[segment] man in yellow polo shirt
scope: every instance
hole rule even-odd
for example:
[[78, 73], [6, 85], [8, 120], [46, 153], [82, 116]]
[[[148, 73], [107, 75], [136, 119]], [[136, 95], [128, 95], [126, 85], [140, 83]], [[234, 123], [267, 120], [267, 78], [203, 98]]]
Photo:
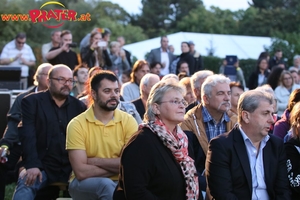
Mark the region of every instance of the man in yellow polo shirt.
[[68, 125], [67, 130], [66, 148], [69, 153], [69, 157], [73, 170], [73, 172], [70, 180], [69, 191], [73, 200], [92, 199], [112, 199], [113, 194], [118, 178], [121, 151], [123, 147], [128, 141], [133, 134], [137, 131], [138, 125], [136, 121], [131, 115], [117, 109], [119, 101], [119, 89], [117, 77], [111, 72], [103, 70], [94, 76], [90, 82], [90, 94], [94, 102], [90, 108], [85, 112], [72, 119]]

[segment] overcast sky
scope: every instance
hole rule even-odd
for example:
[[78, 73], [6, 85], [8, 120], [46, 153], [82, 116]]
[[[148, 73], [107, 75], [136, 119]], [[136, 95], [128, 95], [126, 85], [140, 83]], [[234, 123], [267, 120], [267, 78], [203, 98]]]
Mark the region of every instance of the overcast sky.
[[[222, 9], [229, 9], [233, 11], [235, 11], [239, 9], [246, 9], [249, 7], [248, 2], [248, 1], [253, 2], [250, 0], [202, 0], [206, 8], [208, 8], [213, 5]], [[142, 7], [141, 2], [141, 0], [110, 0], [111, 2], [119, 4], [122, 7], [130, 14], [135, 14], [140, 13], [140, 8]]]

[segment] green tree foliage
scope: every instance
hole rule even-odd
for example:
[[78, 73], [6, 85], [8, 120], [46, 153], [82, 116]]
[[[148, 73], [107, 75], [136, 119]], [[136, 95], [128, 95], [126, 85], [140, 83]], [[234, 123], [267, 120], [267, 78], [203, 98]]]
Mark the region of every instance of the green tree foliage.
[[150, 38], [165, 34], [175, 30], [176, 24], [179, 21], [185, 16], [188, 15], [191, 10], [195, 8], [199, 5], [203, 5], [201, 0], [142, 0], [142, 4], [143, 6], [141, 14], [137, 15], [133, 15], [131, 19], [133, 24], [141, 27]]

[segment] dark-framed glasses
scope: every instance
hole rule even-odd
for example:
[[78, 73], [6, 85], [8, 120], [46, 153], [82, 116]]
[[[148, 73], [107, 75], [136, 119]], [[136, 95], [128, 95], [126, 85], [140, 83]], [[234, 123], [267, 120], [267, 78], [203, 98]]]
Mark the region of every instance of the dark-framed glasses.
[[51, 79], [58, 81], [60, 84], [66, 85], [64, 84], [72, 85], [76, 83], [77, 82], [72, 79], [57, 78], [48, 78]]
[[171, 103], [171, 104], [179, 106], [181, 104], [185, 107], [189, 106], [188, 105], [188, 102], [183, 99], [181, 100], [175, 100], [163, 101], [159, 103]]

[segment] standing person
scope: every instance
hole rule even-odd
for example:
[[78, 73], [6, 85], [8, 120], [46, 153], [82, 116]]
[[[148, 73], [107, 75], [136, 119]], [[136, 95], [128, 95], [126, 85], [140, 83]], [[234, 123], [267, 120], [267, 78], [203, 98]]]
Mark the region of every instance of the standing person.
[[290, 200], [290, 193], [288, 183], [286, 165], [286, 157], [283, 144], [281, 140], [275, 136], [268, 134], [271, 124], [274, 123], [273, 114], [274, 110], [273, 105], [274, 100], [271, 94], [254, 90], [250, 90], [242, 94], [239, 100], [238, 107], [238, 123], [230, 132], [221, 135], [211, 140], [207, 154], [206, 165], [205, 167], [208, 187], [208, 191], [213, 199], [232, 199], [255, 200], [277, 199], [286, 200]]
[[252, 72], [249, 78], [248, 82], [248, 86], [249, 90], [255, 89], [257, 87], [266, 84], [267, 82], [268, 77], [270, 73], [270, 71], [268, 68], [268, 63], [267, 59], [263, 57], [263, 58], [258, 59], [256, 68], [254, 72]]
[[204, 68], [203, 64], [203, 60], [201, 54], [195, 50], [195, 45], [193, 41], [189, 41], [190, 49], [190, 54], [194, 57], [195, 61], [194, 72], [196, 72], [200, 70], [203, 70]]
[[[86, 63], [89, 68], [91, 68], [95, 66], [98, 66], [104, 69], [106, 69], [112, 66], [112, 63], [109, 56], [106, 45], [106, 42], [103, 43], [101, 33], [97, 31], [94, 31], [90, 33], [90, 37], [89, 44], [81, 49], [80, 52], [82, 62]], [[105, 47], [100, 45], [105, 44]]]
[[299, 126], [300, 120], [299, 122], [300, 116], [300, 103], [298, 103], [294, 106], [295, 108], [290, 114], [290, 119], [292, 138], [284, 144], [287, 156], [287, 164], [286, 162], [287, 167], [289, 183], [291, 191], [292, 196], [291, 200], [297, 200], [299, 199], [300, 191], [299, 179], [300, 175], [300, 161], [299, 163], [300, 157], [300, 130]]
[[285, 63], [283, 59], [283, 53], [281, 49], [277, 49], [275, 52], [274, 56], [271, 59], [270, 57], [269, 64], [269, 68], [271, 71], [273, 67], [278, 65], [282, 65], [285, 70], [286, 65], [285, 67]]
[[173, 53], [168, 50], [168, 45], [169, 41], [167, 37], [168, 36], [162, 36], [161, 39], [160, 44], [161, 42], [161, 46], [160, 48], [152, 49], [149, 54], [147, 60], [148, 63], [159, 62], [161, 63], [163, 67], [161, 70], [161, 75], [163, 76], [169, 74], [171, 71], [170, 66], [171, 68], [171, 64], [174, 59], [174, 57]]
[[189, 71], [189, 75], [193, 75], [196, 72], [195, 67], [195, 60], [193, 56], [193, 55], [190, 54], [190, 46], [188, 42], [182, 42], [181, 45], [181, 49], [182, 53], [181, 54], [178, 58], [179, 58], [179, 60], [176, 67], [176, 74], [178, 74], [180, 65], [184, 60], [188, 65]]
[[26, 33], [18, 33], [15, 38], [15, 39], [6, 44], [3, 49], [0, 56], [0, 65], [16, 66], [20, 66], [21, 68], [21, 80], [23, 84], [23, 89], [27, 89], [28, 86], [31, 86], [33, 81], [31, 75], [30, 77], [31, 67], [35, 66], [36, 63], [36, 59], [33, 52], [31, 47], [30, 46], [26, 44]]
[[68, 179], [71, 172], [71, 167], [68, 156], [68, 152], [65, 150], [66, 142], [66, 128], [69, 121], [76, 116], [85, 110], [86, 106], [74, 97], [70, 96], [70, 92], [73, 84], [73, 77], [72, 72], [68, 66], [60, 64], [55, 66], [49, 71], [48, 78], [48, 90], [34, 94], [29, 95], [23, 98], [21, 105], [22, 109], [22, 125], [19, 131], [19, 135], [22, 147], [23, 155], [24, 168], [20, 173], [19, 178], [13, 198], [14, 200], [25, 199], [33, 200], [38, 190], [52, 183], [59, 182], [68, 183]]
[[63, 30], [65, 31], [62, 31], [60, 36], [61, 38], [60, 46], [51, 48], [49, 52], [46, 54], [46, 58], [52, 65], [61, 64], [67, 65], [72, 71], [79, 63], [77, 56], [77, 54], [71, 49], [70, 45], [72, 42], [72, 35], [71, 31], [67, 30]]
[[275, 95], [277, 100], [278, 106], [278, 115], [281, 116], [287, 107], [290, 96], [292, 92], [296, 89], [300, 88], [300, 85], [294, 84], [294, 81], [292, 76], [290, 72], [284, 70], [281, 74], [279, 81], [280, 81], [279, 87], [278, 85], [275, 90]]
[[127, 60], [130, 66], [130, 68], [132, 67], [131, 54], [130, 52], [123, 48], [123, 47], [125, 44], [125, 38], [123, 36], [119, 36], [117, 39], [117, 41], [118, 41], [120, 45], [120, 49], [124, 51], [126, 55]]
[[61, 31], [57, 30], [55, 30], [51, 32], [51, 42], [44, 44], [43, 43], [41, 51], [42, 53], [42, 57], [44, 62], [47, 62], [46, 55], [49, 51], [51, 48], [55, 47], [59, 47], [61, 38], [60, 39]]
[[130, 66], [128, 61], [127, 60], [125, 52], [123, 49], [120, 49], [120, 45], [119, 42], [113, 41], [110, 44], [110, 53], [109, 55], [112, 62], [112, 67], [108, 69], [112, 71], [117, 75], [117, 77], [121, 78], [122, 72], [127, 70], [130, 69]]
[[132, 101], [140, 97], [140, 82], [142, 78], [145, 74], [149, 73], [150, 69], [149, 68], [149, 64], [144, 60], [137, 60], [134, 65], [130, 76], [131, 78], [130, 82], [128, 82], [122, 85], [121, 92], [121, 94], [124, 99], [124, 101]]
[[90, 82], [90, 94], [93, 100], [92, 105], [83, 113], [72, 119], [68, 125], [67, 132], [66, 147], [73, 170], [70, 180], [69, 190], [73, 200], [94, 199], [112, 199], [113, 192], [115, 188], [119, 170], [121, 149], [127, 144], [129, 138], [137, 131], [138, 126], [134, 118], [130, 115], [117, 109], [119, 102], [119, 87], [117, 78], [111, 71], [101, 71], [93, 76]]
[[120, 170], [119, 183], [114, 194], [114, 200], [125, 199], [131, 200], [150, 199], [158, 199], [197, 200], [199, 192], [198, 180], [196, 174], [196, 170], [192, 160], [188, 154], [188, 141], [186, 136], [178, 125], [184, 118], [186, 102], [183, 98], [183, 89], [176, 84], [168, 83], [161, 81], [153, 86], [147, 101], [147, 110], [145, 114], [145, 123], [140, 125], [138, 133], [128, 142], [123, 151], [121, 157], [121, 165]]
[[47, 89], [47, 78], [48, 72], [52, 67], [52, 65], [48, 63], [43, 63], [38, 67], [34, 76], [34, 83], [35, 87], [28, 91], [18, 95], [15, 100], [7, 115], [7, 127], [5, 130], [3, 137], [0, 141], [0, 155], [2, 155], [3, 150], [10, 151], [9, 155], [5, 155], [9, 160], [5, 163], [0, 163], [0, 175], [1, 179], [0, 184], [0, 200], [4, 200], [5, 188], [6, 183], [11, 181], [16, 182], [18, 175], [12, 180], [8, 180], [8, 171], [14, 170], [18, 172], [18, 167], [17, 162], [19, 161], [21, 154], [21, 146], [19, 138], [18, 129], [18, 124], [21, 122], [22, 118], [21, 102], [24, 97], [31, 93], [39, 92]]

